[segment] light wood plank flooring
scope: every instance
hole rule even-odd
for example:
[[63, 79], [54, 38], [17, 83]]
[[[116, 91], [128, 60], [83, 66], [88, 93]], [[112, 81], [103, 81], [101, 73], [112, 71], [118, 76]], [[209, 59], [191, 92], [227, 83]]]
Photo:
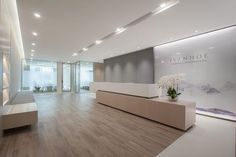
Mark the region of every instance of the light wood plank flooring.
[[25, 127], [6, 131], [3, 138], [2, 144], [0, 148], [0, 157], [154, 157], [172, 143], [184, 133], [180, 131], [163, 125], [158, 123], [129, 114], [100, 104], [96, 104], [95, 99], [88, 94], [74, 94], [66, 93], [64, 94], [47, 94], [35, 95], [36, 101], [38, 105], [39, 115], [39, 120], [38, 125], [31, 127]]

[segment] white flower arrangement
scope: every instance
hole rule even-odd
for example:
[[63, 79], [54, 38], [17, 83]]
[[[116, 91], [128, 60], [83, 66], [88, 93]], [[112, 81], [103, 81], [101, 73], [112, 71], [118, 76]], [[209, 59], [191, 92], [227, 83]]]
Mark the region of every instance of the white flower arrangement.
[[185, 74], [181, 73], [179, 74], [169, 75], [161, 77], [159, 81], [158, 82], [159, 88], [163, 89], [167, 89], [167, 96], [171, 99], [169, 100], [173, 100], [177, 101], [178, 96], [182, 94], [178, 92], [178, 88], [180, 83], [184, 80]]
[[177, 88], [180, 83], [184, 80], [185, 76], [185, 74], [184, 73], [180, 73], [178, 74], [168, 75], [161, 77], [159, 81], [158, 82], [159, 87], [164, 89], [164, 88], [168, 89], [169, 88]]

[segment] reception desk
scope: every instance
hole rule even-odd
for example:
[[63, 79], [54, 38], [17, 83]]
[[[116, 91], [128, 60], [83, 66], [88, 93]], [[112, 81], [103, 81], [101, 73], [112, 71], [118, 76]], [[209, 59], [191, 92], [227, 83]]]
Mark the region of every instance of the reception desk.
[[158, 95], [158, 85], [156, 84], [144, 84], [126, 83], [121, 83], [103, 82], [93, 82], [91, 83], [90, 84], [90, 91], [96, 93], [96, 91], [100, 90], [101, 91], [106, 91], [115, 93], [119, 93], [129, 95], [142, 97], [149, 98], [157, 97]]
[[[194, 102], [180, 100], [176, 102], [172, 102], [164, 98], [157, 98], [157, 94], [152, 93], [152, 90], [150, 95], [147, 94], [148, 88], [145, 88], [146, 91], [144, 92], [137, 91], [133, 93], [130, 93], [135, 87], [131, 90], [126, 87], [127, 91], [120, 83], [119, 89], [116, 82], [114, 87], [117, 87], [113, 91], [112, 83], [108, 83], [110, 88], [104, 87], [99, 87], [99, 89], [97, 85], [95, 90], [94, 86], [97, 83], [93, 83], [91, 90], [96, 93], [96, 101], [99, 103], [131, 113], [148, 119], [159, 122], [163, 124], [171, 126], [185, 131], [195, 124], [196, 118], [196, 113], [195, 115], [196, 107], [196, 103]], [[138, 92], [138, 95], [133, 94]], [[99, 86], [103, 84], [99, 83]], [[123, 84], [124, 86], [127, 84]], [[104, 84], [107, 85], [107, 83]], [[135, 86], [135, 84], [132, 85]], [[139, 84], [136, 85], [139, 86]]]

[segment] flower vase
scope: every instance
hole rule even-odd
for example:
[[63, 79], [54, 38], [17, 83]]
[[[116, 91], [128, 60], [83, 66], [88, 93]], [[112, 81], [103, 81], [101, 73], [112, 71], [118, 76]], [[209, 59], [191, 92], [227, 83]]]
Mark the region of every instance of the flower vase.
[[161, 97], [162, 95], [162, 89], [163, 88], [159, 87], [158, 92], [158, 97]]
[[177, 102], [178, 101], [178, 97], [173, 98], [169, 96], [168, 95], [168, 100], [173, 102]]

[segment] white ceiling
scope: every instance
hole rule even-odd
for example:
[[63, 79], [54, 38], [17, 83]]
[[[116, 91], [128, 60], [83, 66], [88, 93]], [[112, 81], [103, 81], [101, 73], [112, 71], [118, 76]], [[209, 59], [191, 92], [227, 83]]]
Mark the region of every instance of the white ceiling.
[[[163, 43], [220, 28], [227, 26], [236, 24], [236, 0], [180, 0], [179, 4], [160, 14], [153, 16], [142, 22], [130, 28], [126, 31], [105, 41], [101, 44], [91, 48], [87, 51], [82, 53], [75, 57], [72, 57], [72, 54], [91, 44], [96, 40], [101, 38], [114, 31], [117, 27], [121, 27], [151, 11], [158, 7], [165, 0], [75, 0], [17, 0], [22, 34], [26, 58], [30, 58], [31, 43], [34, 42], [37, 44], [34, 49], [36, 50], [34, 58], [39, 59], [59, 61], [69, 61], [73, 62], [78, 60], [95, 61], [100, 61], [104, 59], [145, 48], [154, 46]], [[34, 12], [41, 12], [42, 19], [36, 19], [33, 15]], [[39, 35], [36, 37], [32, 36], [32, 31], [36, 31]]]

